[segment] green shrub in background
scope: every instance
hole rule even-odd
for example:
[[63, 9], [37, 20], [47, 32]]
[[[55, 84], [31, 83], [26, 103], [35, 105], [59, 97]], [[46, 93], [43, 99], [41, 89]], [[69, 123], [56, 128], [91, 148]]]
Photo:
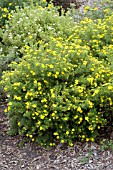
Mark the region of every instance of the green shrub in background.
[[[113, 106], [113, 75], [112, 58], [110, 54], [112, 54], [112, 49], [106, 43], [106, 57], [101, 55], [101, 53], [99, 58], [92, 49], [90, 45], [91, 41], [85, 42], [86, 34], [90, 27], [91, 22], [92, 24], [92, 31], [90, 30], [89, 38], [95, 29], [94, 23], [90, 19], [83, 22], [88, 25], [83, 28], [83, 25], [75, 27], [74, 33], [65, 40], [61, 37], [54, 37], [50, 36], [50, 41], [45, 43], [42, 41], [39, 42], [39, 47], [24, 45], [22, 49], [24, 54], [22, 61], [18, 65], [15, 61], [10, 64], [10, 71], [3, 72], [2, 83], [7, 94], [8, 100], [8, 108], [4, 111], [7, 112], [10, 119], [10, 132], [13, 134], [19, 133], [21, 135], [25, 135], [33, 141], [35, 141], [41, 145], [48, 146], [48, 145], [53, 146], [58, 142], [62, 143], [67, 142], [71, 147], [75, 139], [90, 141], [94, 141], [101, 129], [109, 123], [108, 118], [113, 116], [112, 114]], [[111, 30], [113, 13], [111, 16], [107, 16], [101, 23], [96, 23], [98, 29], [100, 25], [100, 31], [103, 27], [103, 23], [107, 25], [106, 31]], [[111, 42], [112, 36], [109, 36], [109, 43]], [[81, 30], [81, 34], [78, 34], [79, 30]], [[82, 36], [80, 36], [84, 34], [84, 40]], [[103, 43], [102, 39], [99, 40]], [[97, 34], [98, 37], [101, 34]]]
[[3, 56], [1, 59], [5, 57], [5, 61], [9, 60], [10, 63], [11, 59], [13, 62], [15, 58], [17, 60], [24, 55], [20, 51], [21, 48], [25, 45], [32, 46], [32, 45], [37, 43], [37, 48], [38, 46], [38, 41], [42, 41], [47, 42], [49, 41], [49, 37], [52, 36], [56, 37], [61, 36], [66, 39], [71, 33], [75, 24], [74, 25], [73, 19], [68, 16], [62, 16], [60, 17], [58, 13], [54, 8], [52, 4], [51, 4], [46, 8], [41, 8], [43, 7], [37, 5], [35, 6], [29, 7], [27, 6], [22, 9], [16, 8], [16, 12], [12, 12], [12, 17], [8, 23], [7, 23], [4, 31], [1, 31], [2, 42], [1, 47], [1, 56]]
[[29, 6], [33, 4], [36, 5], [36, 3], [37, 3], [43, 7], [45, 7], [47, 5], [46, 0], [1, 0], [0, 3], [0, 28], [4, 28], [5, 22], [11, 18], [11, 11], [16, 9], [16, 6], [20, 7], [18, 8], [23, 8], [25, 3], [27, 5]]
[[[113, 15], [108, 13], [108, 11], [106, 8], [106, 14], [104, 18], [105, 19], [98, 19], [94, 21], [91, 21], [93, 20], [87, 18], [79, 23], [81, 24], [76, 26], [76, 33], [78, 36], [78, 38], [82, 39], [83, 44], [89, 45], [91, 53], [100, 60], [106, 60], [108, 63], [112, 61], [112, 57], [113, 51], [112, 53], [113, 43], [113, 24], [112, 19], [113, 21]], [[78, 30], [81, 29], [81, 31]]]
[[19, 0], [14, 1], [16, 0], [1, 0], [0, 3], [0, 27], [3, 28], [4, 28], [5, 22], [6, 20], [11, 18], [11, 12], [10, 14], [11, 10], [15, 10], [15, 6], [19, 6], [22, 7], [23, 6], [23, 2], [25, 1]]
[[111, 0], [103, 0], [97, 1], [99, 0], [95, 0], [93, 1], [87, 2], [79, 8], [75, 10], [75, 8], [71, 7], [69, 11], [67, 12], [70, 12], [71, 16], [74, 16], [75, 20], [77, 23], [81, 21], [82, 20], [87, 17], [88, 18], [92, 19], [93, 20], [100, 19], [104, 18], [104, 17], [106, 14], [106, 8], [110, 14], [110, 12], [113, 12], [113, 1]]

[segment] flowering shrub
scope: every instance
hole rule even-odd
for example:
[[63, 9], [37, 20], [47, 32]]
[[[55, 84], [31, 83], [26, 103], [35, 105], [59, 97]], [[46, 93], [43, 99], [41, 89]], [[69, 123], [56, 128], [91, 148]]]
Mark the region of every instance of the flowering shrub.
[[[21, 49], [24, 55], [20, 63], [12, 62], [10, 65], [10, 70], [3, 73], [2, 80], [2, 84], [7, 94], [8, 100], [8, 107], [5, 111], [9, 116], [11, 125], [10, 129], [13, 134], [19, 133], [21, 135], [25, 135], [33, 141], [35, 141], [41, 145], [48, 146], [46, 145], [54, 146], [58, 142], [62, 143], [66, 142], [71, 146], [73, 146], [73, 141], [77, 139], [89, 141], [89, 140], [94, 141], [100, 129], [108, 123], [108, 117], [111, 117], [113, 106], [113, 80], [112, 59], [110, 56], [112, 52], [110, 45], [112, 38], [112, 33], [109, 39], [109, 44], [104, 45], [104, 50], [106, 50], [106, 57], [101, 55], [97, 57], [97, 52], [100, 53], [100, 51], [92, 50], [91, 43], [93, 43], [91, 34], [94, 34], [96, 30], [95, 25], [96, 25], [98, 32], [94, 38], [99, 37], [101, 30], [106, 28], [106, 32], [112, 30], [112, 19], [113, 15], [106, 17], [103, 21], [95, 23], [90, 20], [82, 21], [81, 26], [79, 25], [75, 26], [74, 33], [67, 38], [67, 40], [60, 37], [49, 36], [49, 41], [39, 41], [39, 49], [36, 45], [32, 46], [25, 44]], [[107, 26], [105, 28], [101, 27], [106, 23]], [[101, 38], [99, 43], [103, 43]], [[96, 44], [92, 45], [96, 48]], [[98, 31], [100, 25], [100, 32]], [[36, 43], [32, 41], [34, 45]]]
[[112, 60], [113, 36], [112, 32], [113, 24], [113, 13], [109, 13], [106, 9], [104, 19], [92, 20], [87, 18], [76, 25], [70, 17], [66, 16], [62, 16], [60, 17], [51, 4], [44, 9], [40, 6], [25, 7], [21, 9], [16, 8], [16, 13], [12, 13], [12, 17], [6, 28], [5, 32], [0, 32], [3, 39], [1, 51], [3, 59], [8, 55], [11, 63], [9, 66], [10, 69], [4, 72], [2, 78], [0, 85], [3, 86], [8, 98], [8, 106], [5, 110], [9, 117], [10, 121], [10, 133], [13, 135], [19, 133], [20, 135], [24, 135], [28, 137], [33, 141], [35, 141], [41, 145], [48, 146], [48, 145], [53, 146], [58, 142], [63, 143], [65, 142], [72, 146], [75, 139], [90, 141], [94, 141], [99, 133], [101, 132], [101, 128], [111, 123], [112, 127], [113, 113], [112, 115], [113, 105], [113, 58]]
[[20, 51], [21, 47], [25, 46], [23, 45], [33, 46], [34, 44], [38, 46], [38, 41], [42, 41], [47, 42], [49, 41], [49, 37], [52, 35], [55, 37], [61, 36], [66, 39], [71, 33], [75, 24], [74, 25], [73, 19], [67, 16], [62, 16], [60, 17], [58, 13], [54, 8], [52, 4], [51, 4], [46, 8], [42, 8], [42, 7], [38, 5], [29, 7], [27, 6], [22, 9], [20, 9], [16, 8], [16, 12], [12, 12], [12, 17], [8, 23], [7, 24], [4, 31], [2, 31], [1, 35], [3, 44], [1, 50], [1, 54], [3, 57], [6, 56], [6, 62], [8, 58], [9, 61], [14, 61], [14, 59], [19, 60], [18, 56], [22, 57], [22, 51]]
[[93, 1], [89, 1], [87, 2], [79, 8], [75, 10], [72, 7], [70, 11], [67, 11], [71, 13], [71, 15], [75, 17], [75, 21], [78, 22], [81, 20], [82, 20], [87, 17], [88, 18], [92, 19], [93, 20], [100, 19], [104, 18], [104, 17], [106, 13], [106, 8], [109, 13], [112, 11], [113, 11], [113, 1], [111, 0], [95, 0]]
[[3, 28], [4, 28], [5, 22], [6, 20], [11, 18], [11, 10], [15, 10], [15, 6], [22, 6], [23, 4], [23, 2], [21, 0], [17, 1], [13, 0], [1, 0], [0, 3], [0, 27]]
[[33, 4], [36, 5], [36, 3], [40, 4], [43, 8], [44, 7], [47, 5], [46, 0], [15, 0], [17, 1], [13, 0], [1, 0], [0, 3], [0, 28], [4, 28], [4, 26], [7, 19], [8, 21], [11, 17], [11, 11], [16, 9], [16, 6], [20, 7], [18, 8], [23, 8], [25, 3], [27, 5], [29, 6]]
[[[98, 19], [94, 21], [90, 19], [86, 18], [86, 19], [80, 22], [80, 25], [77, 25], [76, 29], [76, 33], [74, 33], [78, 35], [78, 38], [82, 39], [83, 43], [84, 44], [88, 45], [90, 48], [90, 52], [94, 55], [92, 56], [98, 57], [99, 60], [106, 60], [109, 64], [109, 60], [111, 61], [112, 59], [113, 37], [112, 29], [113, 25], [113, 21], [112, 23], [113, 17], [113, 13], [111, 14], [109, 14], [107, 9], [106, 8], [106, 13], [107, 13], [104, 18], [105, 19]], [[81, 31], [78, 30], [81, 29]]]

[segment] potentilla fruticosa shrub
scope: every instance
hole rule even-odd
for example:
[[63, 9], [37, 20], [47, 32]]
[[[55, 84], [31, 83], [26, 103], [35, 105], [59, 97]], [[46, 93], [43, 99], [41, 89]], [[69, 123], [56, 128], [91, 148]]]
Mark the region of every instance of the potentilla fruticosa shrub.
[[[104, 19], [98, 19], [94, 21], [90, 19], [86, 18], [85, 20], [81, 21], [79, 25], [77, 25], [76, 31], [75, 35], [76, 33], [78, 36], [78, 38], [82, 39], [83, 44], [85, 44], [89, 46], [90, 48], [90, 50], [93, 55], [93, 56], [98, 57], [99, 60], [105, 60], [109, 62], [109, 60], [112, 60], [112, 55], [113, 37], [113, 18], [113, 13], [109, 14], [108, 13], [107, 8], [106, 10], [107, 14], [105, 15]], [[78, 30], [81, 29], [81, 31]]]
[[37, 47], [39, 46], [38, 41], [42, 40], [40, 41], [48, 42], [50, 36], [58, 37], [59, 36], [63, 37], [66, 40], [73, 30], [75, 23], [73, 22], [73, 18], [72, 18], [68, 16], [59, 16], [59, 14], [52, 4], [49, 4], [48, 7], [44, 8], [38, 5], [34, 6], [35, 5], [30, 6], [32, 7], [26, 6], [22, 9], [16, 8], [16, 12], [12, 11], [12, 15], [11, 19], [7, 23], [5, 27], [5, 29], [2, 33], [2, 41], [3, 47], [2, 45], [1, 51], [2, 55], [11, 60], [12, 58], [12, 61], [17, 60], [23, 56], [22, 52], [19, 50], [25, 45], [31, 46], [37, 43]]
[[4, 27], [6, 20], [10, 19], [11, 17], [11, 10], [15, 10], [15, 8], [16, 6], [23, 7], [23, 3], [27, 2], [25, 1], [27, 0], [0, 0], [0, 28], [4, 28]]
[[75, 17], [75, 21], [78, 22], [79, 22], [85, 18], [87, 17], [88, 18], [93, 19], [91, 20], [103, 19], [107, 11], [107, 13], [113, 12], [113, 1], [111, 0], [94, 0], [96, 1], [87, 2], [79, 8], [75, 10], [76, 9], [72, 8], [69, 10], [67, 11], [70, 12], [71, 15]]
[[17, 5], [19, 8], [24, 8], [24, 6], [25, 4], [29, 6], [38, 4], [43, 7], [46, 7], [47, 5], [47, 4], [46, 0], [0, 0], [0, 28], [4, 28], [2, 29], [6, 28], [4, 26], [6, 22], [6, 21], [10, 19], [12, 15], [11, 16], [11, 11], [13, 10], [15, 11]]
[[23, 50], [19, 50], [26, 45], [27, 47], [35, 45], [38, 48], [40, 40], [44, 42], [48, 42], [50, 38], [49, 38], [51, 35], [55, 37], [61, 36], [65, 39], [67, 39], [73, 30], [74, 28], [75, 23], [73, 22], [73, 18], [66, 16], [62, 16], [60, 17], [58, 12], [51, 3], [47, 6], [49, 7], [43, 8], [45, 2], [40, 2], [40, 6], [37, 4], [29, 6], [24, 6], [23, 9], [18, 7], [16, 7], [16, 11], [12, 11], [11, 15], [12, 15], [11, 19], [6, 24], [4, 29], [0, 29], [0, 39], [2, 39], [2, 42], [0, 42], [0, 74], [1, 76], [3, 71], [9, 69], [7, 65], [13, 61], [19, 62], [23, 55]]
[[[41, 145], [48, 146], [48, 145], [53, 146], [58, 142], [63, 143], [67, 143], [71, 146], [73, 146], [73, 141], [77, 139], [89, 141], [94, 141], [99, 132], [99, 130], [107, 124], [107, 119], [105, 119], [105, 115], [110, 116], [110, 112], [113, 108], [113, 72], [110, 61], [108, 63], [103, 59], [94, 56], [90, 48], [90, 46], [86, 45], [82, 39], [78, 38], [78, 31], [76, 26], [75, 32], [65, 40], [61, 37], [49, 37], [50, 41], [45, 43], [42, 41], [39, 42], [39, 48], [35, 47], [29, 47], [29, 45], [24, 45], [22, 49], [24, 52], [24, 56], [20, 63], [12, 62], [10, 65], [10, 70], [3, 73], [2, 80], [2, 84], [7, 94], [8, 100], [8, 108], [4, 110], [8, 114], [10, 121], [10, 132], [13, 134], [18, 134], [28, 136], [33, 141], [35, 141]], [[82, 25], [79, 28], [83, 34]]]

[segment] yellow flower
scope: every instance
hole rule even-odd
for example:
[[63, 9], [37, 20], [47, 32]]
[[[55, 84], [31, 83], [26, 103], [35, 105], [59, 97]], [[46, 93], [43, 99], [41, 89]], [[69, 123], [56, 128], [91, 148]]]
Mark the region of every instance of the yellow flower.
[[108, 88], [108, 90], [112, 90], [113, 88], [113, 86], [109, 85]]
[[87, 61], [83, 61], [83, 65], [86, 65], [87, 63]]
[[37, 74], [32, 70], [29, 72], [33, 75]]
[[51, 97], [54, 98], [55, 98], [55, 94], [52, 94]]
[[82, 135], [83, 140], [85, 137], [85, 135]]
[[62, 129], [62, 126], [59, 127]]
[[47, 102], [47, 99], [45, 98], [41, 100], [42, 103]]
[[47, 74], [48, 77], [52, 75], [51, 74], [53, 73], [49, 72]]
[[43, 130], [43, 127], [41, 125], [40, 130]]
[[54, 67], [51, 63], [49, 66], [50, 68], [54, 68]]
[[87, 143], [89, 140], [89, 138], [86, 138]]
[[37, 81], [38, 80], [34, 79], [34, 85], [37, 85]]
[[61, 143], [64, 143], [64, 140], [61, 140]]
[[4, 87], [4, 91], [7, 91], [7, 87]]
[[33, 137], [32, 139], [33, 143], [35, 139]]
[[26, 108], [29, 109], [30, 105], [30, 103], [28, 102], [24, 103], [26, 104]]
[[59, 139], [61, 137], [58, 136], [55, 138]]
[[51, 144], [50, 142], [50, 146], [53, 146], [52, 142]]
[[42, 123], [39, 121], [36, 123], [39, 125]]
[[37, 112], [35, 112], [35, 115], [38, 116], [40, 114]]
[[58, 132], [54, 132], [54, 135], [57, 136], [59, 135]]
[[69, 144], [72, 148], [73, 144], [73, 143], [69, 143]]
[[2, 9], [5, 11], [3, 12], [8, 12], [7, 8]]
[[73, 128], [72, 131], [73, 132], [76, 130]]
[[97, 93], [98, 95], [99, 89], [96, 89], [93, 94], [92, 96], [95, 96]]
[[67, 121], [68, 119], [68, 117], [64, 117], [63, 120]]
[[44, 115], [40, 115], [40, 119], [44, 119], [45, 116]]
[[111, 107], [112, 103], [113, 105], [112, 101], [113, 100], [109, 97], [108, 99]]
[[78, 80], [75, 80], [75, 85], [78, 85]]
[[18, 83], [14, 83], [13, 86], [20, 86], [20, 82], [16, 82]]
[[54, 117], [55, 115], [55, 113], [52, 113], [51, 116]]
[[42, 68], [44, 68], [46, 66], [43, 64], [41, 64]]
[[35, 104], [33, 104], [32, 107], [35, 108], [38, 106]]
[[10, 106], [8, 106], [8, 112], [10, 110]]
[[41, 82], [38, 82], [37, 85], [40, 86], [41, 86]]
[[41, 10], [43, 9], [42, 6], [39, 6], [38, 9]]
[[69, 131], [66, 131], [66, 135], [70, 134], [69, 133]]
[[29, 38], [32, 39], [34, 37], [30, 35]]
[[94, 68], [90, 68], [91, 71], [94, 71]]
[[61, 72], [61, 74], [64, 74], [64, 72]]
[[80, 124], [82, 122], [83, 118], [81, 117], [80, 116], [78, 124]]
[[85, 14], [88, 10], [89, 12], [90, 7], [89, 6], [85, 6], [84, 10]]
[[13, 5], [11, 4], [13, 3], [9, 3], [9, 6]]
[[18, 126], [20, 126], [20, 124], [22, 123], [18, 122]]
[[62, 45], [59, 41], [56, 45], [56, 47], [58, 47], [62, 48]]
[[22, 97], [19, 97], [15, 95], [14, 94], [14, 99], [19, 100], [20, 102], [21, 98]]
[[78, 119], [81, 121], [84, 119], [81, 117]]
[[89, 121], [89, 118], [87, 117], [84, 118], [86, 119], [84, 120]]
[[74, 119], [77, 119], [78, 117], [78, 115], [74, 116]]
[[83, 112], [80, 106], [79, 108], [78, 106], [77, 111], [81, 113]]
[[92, 77], [87, 78], [88, 82], [92, 84], [90, 85], [92, 85], [94, 78]]
[[34, 135], [29, 135], [30, 138], [34, 137], [32, 136]]
[[93, 129], [93, 127], [88, 127], [88, 128], [91, 132]]
[[7, 111], [7, 109], [4, 109], [5, 114]]
[[22, 87], [23, 91], [27, 91], [26, 90], [25, 86]]
[[90, 138], [91, 141], [94, 142], [94, 138]]
[[95, 11], [99, 9], [98, 8], [96, 7], [91, 10]]
[[37, 90], [41, 90], [41, 86], [37, 88], [39, 89]]
[[93, 108], [93, 106], [94, 104], [90, 101], [88, 99], [89, 108]]
[[3, 16], [4, 19], [6, 16], [6, 14], [1, 15]]

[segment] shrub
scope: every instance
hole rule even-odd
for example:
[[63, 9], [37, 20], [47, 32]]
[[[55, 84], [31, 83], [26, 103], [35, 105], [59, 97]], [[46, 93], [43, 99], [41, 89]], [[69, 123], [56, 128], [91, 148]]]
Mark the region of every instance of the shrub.
[[109, 9], [109, 14], [112, 10], [113, 12], [113, 1], [111, 0], [99, 0], [101, 1], [96, 0], [95, 1], [91, 1], [89, 3], [89, 1], [87, 2], [79, 8], [75, 10], [72, 7], [70, 11], [71, 15], [75, 17], [75, 21], [78, 22], [82, 20], [86, 17], [91, 19], [93, 20], [100, 19], [104, 18], [104, 17], [106, 13], [106, 11], [104, 10]]
[[[22, 49], [24, 54], [22, 61], [18, 64], [15, 62], [10, 63], [10, 71], [3, 72], [2, 81], [2, 85], [3, 85], [8, 97], [8, 108], [4, 111], [8, 113], [11, 124], [10, 128], [11, 132], [18, 133], [21, 135], [25, 135], [41, 145], [47, 146], [48, 145], [53, 146], [58, 142], [62, 143], [66, 142], [71, 146], [73, 145], [73, 141], [77, 139], [89, 141], [89, 140], [94, 141], [99, 132], [102, 127], [106, 126], [109, 117], [112, 117], [113, 101], [113, 80], [112, 59], [109, 54], [113, 52], [108, 47], [106, 57], [97, 57], [90, 46], [91, 40], [87, 42], [88, 36], [91, 37], [91, 33], [95, 30], [95, 22], [86, 20], [84, 23], [75, 27], [74, 33], [66, 40], [61, 37], [49, 37], [50, 41], [46, 42], [40, 41], [38, 49], [36, 46], [30, 47], [25, 45]], [[108, 23], [106, 30], [107, 31], [112, 29], [112, 19], [113, 15], [107, 17], [102, 21], [96, 24], [98, 30], [99, 25], [101, 30], [102, 23]], [[92, 22], [92, 32], [86, 36], [87, 31], [91, 29], [90, 25]], [[110, 38], [113, 36], [109, 37], [109, 42], [111, 42]], [[78, 35], [79, 29], [81, 31]], [[87, 22], [87, 26], [83, 26], [86, 24]]]
[[[16, 6], [14, 11], [11, 12], [11, 16], [12, 16], [4, 28], [5, 29], [0, 29], [0, 38], [1, 42], [0, 43], [0, 75], [1, 75], [3, 71], [8, 69], [8, 64], [12, 61], [14, 61], [19, 62], [21, 57], [23, 56], [23, 50], [19, 50], [25, 45], [29, 47], [35, 44], [38, 48], [39, 44], [38, 42], [40, 41], [40, 40], [45, 42], [49, 41], [49, 38], [52, 34], [54, 37], [61, 36], [66, 39], [71, 33], [73, 29], [74, 25], [73, 19], [67, 16], [68, 17], [61, 16], [60, 18], [59, 14], [52, 4], [49, 4], [48, 7], [44, 8], [47, 5], [45, 1], [39, 1], [33, 5], [34, 4], [30, 4], [30, 6], [26, 5], [21, 8]], [[36, 2], [37, 2], [37, 1], [33, 1]]]
[[[107, 62], [112, 61], [112, 53], [113, 35], [112, 31], [113, 23], [112, 24], [113, 17], [113, 13], [111, 14], [109, 14], [107, 9], [105, 10], [106, 14], [104, 18], [105, 19], [98, 19], [94, 21], [90, 19], [86, 18], [82, 22], [81, 20], [80, 25], [77, 25], [76, 29], [76, 33], [78, 36], [78, 38], [82, 39], [83, 44], [85, 44], [89, 46], [92, 54], [94, 55], [92, 56], [98, 57], [99, 60], [106, 60]], [[81, 31], [78, 30], [81, 29]]]
[[36, 5], [36, 3], [40, 4], [43, 8], [44, 7], [47, 5], [46, 0], [15, 0], [17, 1], [13, 0], [1, 0], [0, 3], [0, 10], [1, 8], [0, 13], [0, 28], [4, 28], [5, 22], [11, 18], [11, 11], [16, 9], [16, 6], [20, 7], [18, 8], [23, 8], [25, 3], [27, 5], [29, 6], [33, 4]]
[[15, 6], [21, 6], [19, 7], [23, 6], [23, 1], [19, 0], [20, 1], [16, 0], [17, 1], [13, 0], [1, 0], [0, 3], [1, 1], [0, 6], [0, 10], [1, 8], [0, 13], [0, 27], [3, 28], [4, 28], [5, 22], [7, 20], [11, 18], [11, 13], [10, 15], [11, 10], [15, 10]]
[[56, 37], [61, 36], [66, 39], [71, 33], [73, 29], [74, 25], [73, 19], [67, 16], [62, 16], [60, 17], [58, 13], [51, 4], [46, 8], [42, 8], [42, 7], [38, 5], [30, 7], [26, 6], [22, 9], [20, 9], [16, 7], [16, 12], [12, 12], [12, 18], [8, 22], [6, 26], [4, 31], [1, 34], [2, 40], [1, 55], [6, 56], [6, 59], [14, 61], [14, 59], [19, 60], [19, 57], [22, 57], [22, 51], [19, 50], [25, 45], [30, 46], [31, 46], [37, 43], [37, 48], [38, 46], [38, 41], [42, 41], [47, 42], [49, 41], [49, 37], [52, 36]]

